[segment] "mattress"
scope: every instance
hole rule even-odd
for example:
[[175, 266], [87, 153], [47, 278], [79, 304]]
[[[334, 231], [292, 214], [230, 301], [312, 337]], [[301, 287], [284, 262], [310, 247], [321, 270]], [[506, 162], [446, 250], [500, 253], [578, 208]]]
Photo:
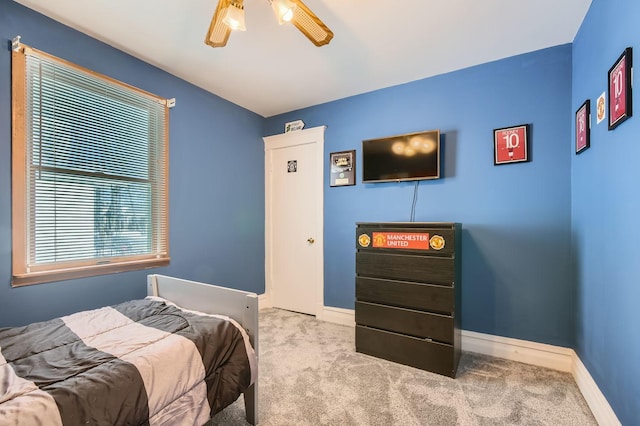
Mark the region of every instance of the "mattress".
[[242, 328], [227, 318], [184, 310], [160, 298], [146, 298], [19, 327], [0, 329], [0, 423], [14, 425], [202, 425], [213, 415], [237, 399], [255, 380], [255, 355]]

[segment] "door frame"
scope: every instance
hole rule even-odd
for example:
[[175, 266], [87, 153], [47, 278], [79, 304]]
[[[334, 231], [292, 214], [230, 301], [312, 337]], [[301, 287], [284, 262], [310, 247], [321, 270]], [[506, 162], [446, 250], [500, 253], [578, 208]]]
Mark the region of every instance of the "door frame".
[[302, 145], [313, 144], [315, 148], [316, 169], [319, 175], [318, 180], [314, 185], [317, 204], [320, 208], [314, 220], [318, 234], [314, 237], [317, 248], [315, 257], [317, 276], [310, 278], [314, 294], [315, 314], [317, 318], [322, 318], [324, 306], [324, 136], [326, 125], [312, 128], [264, 137], [263, 137], [265, 153], [265, 296], [261, 301], [264, 307], [272, 307], [274, 286], [272, 276], [272, 217], [274, 210], [279, 207], [271, 204], [271, 176], [272, 150]]

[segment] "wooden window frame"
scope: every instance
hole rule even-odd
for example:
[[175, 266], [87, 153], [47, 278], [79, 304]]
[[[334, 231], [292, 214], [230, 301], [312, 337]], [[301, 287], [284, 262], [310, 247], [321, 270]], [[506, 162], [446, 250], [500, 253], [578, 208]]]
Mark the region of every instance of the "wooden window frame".
[[[173, 102], [124, 83], [22, 44], [17, 44], [12, 51], [12, 267], [13, 271], [11, 283], [13, 287], [144, 269], [165, 266], [170, 262], [169, 250], [168, 177], [169, 149], [169, 109]], [[27, 160], [28, 156], [26, 102], [27, 93], [26, 70], [26, 53], [35, 54], [68, 66], [97, 78], [102, 79], [156, 100], [165, 106], [164, 117], [164, 161], [162, 177], [164, 195], [159, 205], [152, 208], [152, 218], [153, 247], [161, 244], [162, 250], [153, 249], [153, 253], [140, 255], [100, 258], [78, 261], [52, 262], [47, 264], [29, 265], [29, 252], [30, 248], [28, 222], [28, 203]], [[158, 218], [157, 212], [160, 208], [165, 213]], [[156, 243], [160, 232], [163, 243]]]

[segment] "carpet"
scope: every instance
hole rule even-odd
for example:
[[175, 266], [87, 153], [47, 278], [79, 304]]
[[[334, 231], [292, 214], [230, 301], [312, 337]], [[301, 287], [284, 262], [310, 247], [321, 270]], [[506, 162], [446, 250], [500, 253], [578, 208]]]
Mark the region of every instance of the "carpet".
[[[259, 401], [259, 424], [263, 426], [304, 425], [443, 425], [569, 425], [584, 426], [597, 424], [570, 374], [463, 351], [456, 379], [438, 375], [355, 352], [354, 328], [320, 321], [310, 316], [277, 309], [262, 309], [260, 314]], [[240, 399], [212, 418], [206, 426], [246, 425], [243, 398]]]

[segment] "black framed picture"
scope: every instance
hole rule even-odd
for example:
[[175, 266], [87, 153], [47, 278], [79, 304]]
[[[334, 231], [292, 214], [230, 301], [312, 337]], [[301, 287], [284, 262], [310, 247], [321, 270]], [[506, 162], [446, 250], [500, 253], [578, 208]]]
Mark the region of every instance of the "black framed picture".
[[346, 186], [355, 185], [355, 150], [336, 152], [330, 153], [330, 187], [341, 186]]
[[608, 110], [609, 122], [608, 129], [612, 130], [632, 116], [632, 48], [628, 46], [609, 70], [608, 75]]
[[524, 124], [516, 126], [498, 129], [494, 129], [494, 165], [497, 165], [529, 161], [529, 124]]
[[591, 125], [590, 104], [590, 100], [586, 100], [575, 113], [575, 151], [577, 155], [590, 147], [590, 131]]

